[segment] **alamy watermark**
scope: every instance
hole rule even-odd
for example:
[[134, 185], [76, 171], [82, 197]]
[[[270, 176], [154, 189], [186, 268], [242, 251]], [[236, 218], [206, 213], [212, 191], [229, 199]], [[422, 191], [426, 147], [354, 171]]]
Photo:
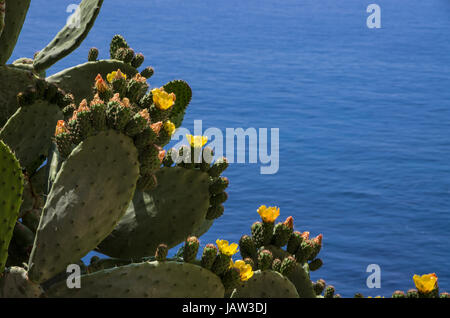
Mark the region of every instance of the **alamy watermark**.
[[81, 15], [80, 8], [78, 4], [69, 4], [66, 8], [66, 13], [71, 13], [71, 14], [67, 19], [66, 25], [71, 29], [80, 28], [81, 24]]
[[377, 4], [371, 4], [367, 7], [366, 12], [371, 14], [367, 17], [366, 24], [369, 29], [378, 28], [376, 29], [381, 28], [381, 9], [379, 5]]
[[379, 265], [377, 264], [371, 264], [367, 266], [366, 272], [371, 273], [367, 278], [366, 281], [366, 286], [369, 288], [381, 288], [381, 269]]

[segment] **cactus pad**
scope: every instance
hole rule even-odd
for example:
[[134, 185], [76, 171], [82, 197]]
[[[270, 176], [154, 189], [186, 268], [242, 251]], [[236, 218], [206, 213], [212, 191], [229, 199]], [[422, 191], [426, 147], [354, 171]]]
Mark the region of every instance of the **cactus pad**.
[[137, 151], [129, 137], [108, 129], [85, 140], [78, 145], [63, 164], [57, 175], [47, 199], [36, 236], [36, 240], [30, 257], [29, 272], [30, 279], [37, 282], [42, 282], [50, 278], [64, 269], [67, 264], [74, 263], [95, 247], [111, 232], [125, 212], [133, 195], [139, 174], [139, 165], [137, 157]]
[[119, 69], [130, 78], [134, 76], [138, 71], [130, 65], [117, 60], [102, 60], [98, 61], [85, 63], [62, 71], [47, 78], [47, 82], [56, 84], [67, 92], [72, 93], [75, 97], [75, 103], [78, 103], [85, 98], [89, 100], [94, 96], [92, 89], [93, 84], [93, 80], [99, 73], [106, 79], [107, 74]]
[[200, 171], [186, 169], [178, 167], [162, 168], [155, 173], [158, 180], [158, 187], [154, 190], [146, 192], [137, 191], [125, 215], [108, 238], [100, 244], [99, 251], [109, 256], [122, 258], [129, 257], [135, 258], [154, 254], [158, 245], [163, 242], [170, 248], [182, 242], [204, 223], [209, 204], [208, 175]]
[[18, 93], [25, 90], [29, 86], [34, 86], [35, 81], [35, 77], [30, 71], [26, 71], [15, 67], [9, 66], [0, 66], [0, 78], [2, 79], [2, 83], [0, 86], [0, 130], [11, 115], [13, 115], [17, 110], [19, 108], [16, 97]]
[[49, 297], [106, 297], [159, 298], [220, 298], [224, 297], [224, 288], [220, 278], [208, 270], [196, 265], [187, 263], [170, 261], [160, 262], [149, 262], [137, 263], [96, 272], [88, 275], [81, 276], [81, 288], [68, 289], [65, 282], [57, 283], [49, 289], [48, 293]]
[[98, 15], [103, 2], [103, 0], [83, 0], [74, 14], [74, 19], [62, 29], [46, 47], [37, 54], [34, 61], [34, 67], [37, 72], [48, 68], [61, 59], [69, 54], [78, 47], [87, 36], [95, 21]]
[[21, 164], [29, 173], [33, 173], [42, 163], [46, 157], [51, 144], [51, 139], [54, 133], [57, 121], [64, 117], [58, 106], [47, 101], [39, 100], [31, 105], [20, 107], [17, 111], [8, 121], [0, 132], [0, 138], [4, 140], [16, 154]]
[[[0, 34], [0, 66], [6, 63], [10, 57], [13, 51], [22, 28], [27, 13], [30, 5], [31, 0], [6, 0], [6, 8], [4, 26], [3, 33]], [[3, 2], [3, 7], [5, 4]]]
[[254, 275], [246, 282], [234, 290], [230, 298], [299, 298], [299, 296], [294, 285], [285, 277], [279, 273], [274, 271], [261, 271], [259, 270], [254, 272]]
[[0, 140], [0, 172], [1, 176], [0, 185], [0, 191], [1, 195], [0, 204], [0, 274], [2, 273], [5, 266], [8, 255], [8, 247], [12, 237], [15, 224], [17, 220], [22, 199], [23, 186], [24, 180], [19, 163], [8, 147]]

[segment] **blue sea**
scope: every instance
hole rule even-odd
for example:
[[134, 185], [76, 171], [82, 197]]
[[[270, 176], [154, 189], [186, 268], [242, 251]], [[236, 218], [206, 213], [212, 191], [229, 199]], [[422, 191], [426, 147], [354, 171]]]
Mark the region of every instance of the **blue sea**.
[[[256, 209], [262, 204], [280, 206], [282, 220], [291, 215], [298, 231], [310, 231], [312, 236], [323, 233], [322, 268], [311, 275], [313, 279], [323, 278], [345, 298], [360, 292], [367, 296], [389, 296], [394, 290], [414, 288], [412, 275], [436, 272], [441, 290], [450, 292], [450, 56], [450, 1], [363, 0], [247, 0], [183, 1], [179, 0], [125, 1], [109, 0], [104, 2], [101, 13], [88, 37], [74, 53], [59, 62], [48, 71], [48, 75], [86, 61], [89, 47], [99, 47], [101, 58], [109, 58], [109, 40], [117, 33], [123, 34], [132, 48], [146, 56], [145, 64], [155, 67], [155, 74], [149, 81], [153, 87], [158, 87], [173, 79], [184, 79], [192, 86], [193, 96], [183, 126], [191, 130], [195, 119], [203, 119], [203, 128], [216, 127], [225, 132], [225, 128], [279, 128], [279, 171], [272, 175], [260, 175], [261, 163], [231, 164], [225, 174], [230, 180], [225, 213], [201, 239], [202, 246], [219, 238], [237, 242], [242, 234], [250, 234], [250, 225], [259, 219]], [[12, 59], [31, 56], [46, 45], [66, 22], [68, 6], [76, 0], [33, 1]], [[381, 9], [381, 29], [369, 29], [366, 24], [368, 5], [375, 2]], [[381, 288], [368, 288], [366, 283], [370, 263], [381, 267]]]

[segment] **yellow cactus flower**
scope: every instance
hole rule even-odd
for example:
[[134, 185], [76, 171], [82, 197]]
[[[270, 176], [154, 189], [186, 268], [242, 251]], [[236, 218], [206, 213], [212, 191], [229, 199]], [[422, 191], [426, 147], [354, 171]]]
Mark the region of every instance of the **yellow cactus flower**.
[[206, 136], [195, 136], [188, 134], [186, 134], [186, 136], [190, 145], [195, 148], [200, 148], [204, 146], [207, 143], [208, 139]]
[[238, 252], [238, 244], [235, 243], [229, 244], [229, 242], [225, 240], [218, 240], [220, 239], [216, 240], [216, 243], [219, 249], [219, 252], [228, 256], [231, 256]]
[[438, 278], [436, 274], [435, 273], [431, 273], [429, 274], [425, 274], [421, 276], [417, 275], [414, 275], [413, 278], [415, 285], [419, 292], [424, 293], [428, 293], [432, 291], [433, 291], [436, 286]]
[[237, 260], [233, 265], [233, 267], [238, 268], [240, 272], [240, 277], [241, 281], [246, 281], [252, 277], [254, 273], [251, 265], [247, 264], [242, 260]]
[[261, 217], [263, 221], [263, 222], [268, 223], [274, 223], [274, 222], [279, 215], [280, 213], [280, 209], [277, 207], [266, 207], [265, 205], [261, 205], [257, 210], [258, 213]]
[[156, 88], [152, 90], [153, 101], [158, 108], [162, 110], [166, 110], [173, 106], [175, 99], [175, 94], [165, 92], [163, 88]]
[[171, 136], [172, 136], [176, 129], [175, 125], [169, 120], [167, 120], [164, 124], [164, 128], [168, 135]]
[[124, 75], [119, 68], [117, 71], [113, 71], [112, 73], [107, 74], [107, 80], [110, 84], [115, 79], [122, 79], [122, 78], [126, 80], [127, 77], [125, 73]]

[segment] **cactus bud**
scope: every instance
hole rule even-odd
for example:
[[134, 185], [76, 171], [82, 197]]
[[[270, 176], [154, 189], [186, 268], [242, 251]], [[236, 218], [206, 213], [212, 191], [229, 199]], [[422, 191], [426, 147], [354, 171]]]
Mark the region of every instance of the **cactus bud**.
[[141, 53], [137, 53], [133, 58], [131, 62], [131, 65], [135, 68], [139, 68], [143, 63], [145, 58], [143, 54]]
[[90, 260], [90, 265], [92, 265], [99, 261], [100, 259], [100, 257], [99, 257], [95, 255], [96, 256], [92, 256]]
[[280, 272], [281, 270], [281, 266], [282, 262], [279, 258], [275, 258], [272, 263], [272, 270], [275, 271]]
[[273, 254], [268, 250], [263, 250], [259, 253], [258, 258], [258, 266], [261, 271], [262, 269], [262, 271], [271, 269], [273, 261]]
[[219, 177], [217, 178], [213, 178], [212, 181], [213, 179], [212, 183], [209, 188], [209, 192], [212, 194], [219, 194], [224, 191], [228, 187], [229, 183], [229, 182], [228, 178], [224, 177]]
[[247, 235], [243, 235], [239, 241], [239, 247], [242, 258], [249, 258], [256, 259], [257, 253], [257, 249], [254, 241], [251, 237]]
[[90, 48], [88, 55], [88, 61], [93, 62], [91, 61], [96, 61], [98, 57], [99, 53], [98, 49], [94, 47], [92, 48]]
[[213, 244], [207, 244], [203, 250], [203, 252], [201, 262], [201, 266], [206, 269], [211, 270], [212, 267], [216, 258], [218, 252], [217, 247]]
[[394, 291], [393, 295], [392, 293], [392, 298], [406, 298], [406, 294], [402, 291], [399, 290], [395, 291]]
[[217, 206], [225, 202], [228, 198], [228, 196], [226, 192], [221, 192], [221, 193], [214, 195], [211, 196], [210, 200], [210, 204], [214, 206]]
[[296, 261], [294, 257], [293, 256], [289, 256], [285, 258], [284, 258], [281, 264], [280, 271], [280, 273], [284, 275], [285, 276], [287, 276], [292, 273], [295, 268], [296, 264]]
[[144, 77], [148, 79], [154, 74], [154, 70], [153, 67], [148, 67], [141, 71], [143, 72], [139, 73]]
[[315, 271], [319, 269], [320, 269], [323, 264], [323, 262], [320, 258], [316, 258], [318, 259], [315, 259], [309, 263], [309, 267], [310, 271]]
[[293, 219], [292, 217], [288, 217], [284, 223], [279, 223], [275, 226], [274, 231], [273, 239], [272, 240], [274, 245], [278, 247], [281, 247], [287, 244], [291, 235], [293, 232]]
[[259, 221], [254, 223], [253, 224], [251, 227], [251, 231], [253, 240], [255, 243], [256, 248], [258, 248], [264, 245], [263, 225], [261, 221], [260, 223]]
[[334, 286], [330, 285], [329, 285], [325, 288], [324, 297], [325, 298], [333, 298], [334, 294], [335, 294], [335, 290]]
[[186, 240], [183, 252], [183, 258], [185, 262], [193, 262], [195, 259], [197, 255], [199, 247], [199, 241], [196, 236], [191, 236]]
[[115, 35], [112, 40], [110, 46], [110, 56], [113, 60], [115, 57], [118, 49], [123, 48], [127, 48], [129, 47], [126, 41], [123, 36], [119, 35]]
[[293, 255], [295, 255], [303, 240], [302, 236], [301, 238], [301, 233], [297, 231], [296, 231], [291, 234], [287, 244], [287, 252]]
[[221, 172], [225, 171], [229, 164], [227, 159], [224, 157], [217, 159], [216, 161], [211, 167], [208, 172], [211, 177], [218, 177], [223, 173]]
[[316, 294], [317, 295], [321, 295], [324, 290], [325, 289], [326, 285], [325, 281], [322, 279], [320, 279], [313, 283], [313, 288]]
[[160, 244], [157, 248], [155, 255], [156, 260], [160, 262], [164, 261], [166, 259], [168, 252], [168, 246], [165, 244]]
[[224, 206], [221, 204], [217, 205], [213, 205], [209, 207], [207, 212], [206, 219], [209, 220], [213, 220], [218, 218], [223, 215], [224, 211]]
[[406, 298], [419, 298], [419, 294], [417, 289], [411, 289], [409, 290], [408, 290], [406, 294]]
[[314, 247], [312, 242], [310, 240], [306, 240], [301, 243], [301, 244], [295, 255], [296, 258], [298, 262], [302, 263], [311, 258], [310, 256], [311, 256], [314, 251]]

